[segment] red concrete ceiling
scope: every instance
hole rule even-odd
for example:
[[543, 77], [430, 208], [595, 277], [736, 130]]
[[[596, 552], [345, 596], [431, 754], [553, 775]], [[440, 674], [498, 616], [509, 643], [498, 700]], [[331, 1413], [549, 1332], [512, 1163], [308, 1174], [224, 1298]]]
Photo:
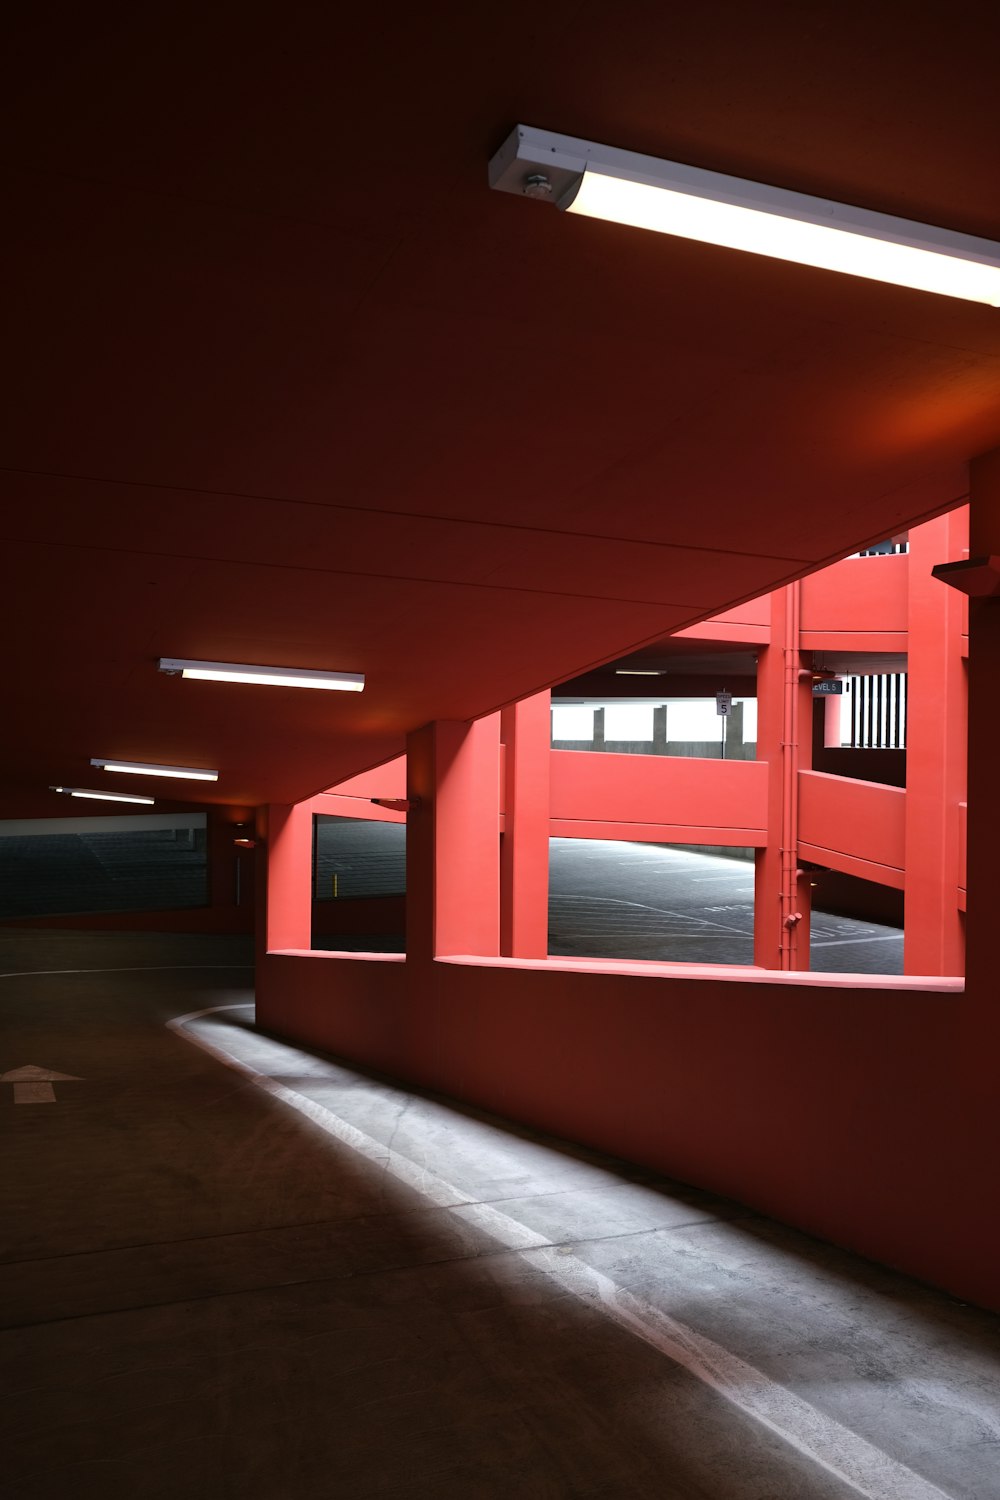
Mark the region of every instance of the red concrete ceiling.
[[[576, 3], [342, 9], [284, 3], [31, 9], [9, 43], [3, 117], [8, 319], [2, 443], [7, 729], [0, 752], [3, 810], [48, 807], [48, 782], [86, 783], [90, 755], [219, 766], [218, 801], [293, 800], [398, 752], [407, 730], [435, 717], [466, 718], [612, 658], [963, 498], [967, 459], [1000, 443], [1000, 312], [561, 215], [486, 189], [486, 159], [518, 120], [1000, 239], [994, 12], [985, 6], [719, 4], [701, 7]], [[359, 697], [178, 682], [155, 672], [159, 654], [365, 671], [369, 685]]]

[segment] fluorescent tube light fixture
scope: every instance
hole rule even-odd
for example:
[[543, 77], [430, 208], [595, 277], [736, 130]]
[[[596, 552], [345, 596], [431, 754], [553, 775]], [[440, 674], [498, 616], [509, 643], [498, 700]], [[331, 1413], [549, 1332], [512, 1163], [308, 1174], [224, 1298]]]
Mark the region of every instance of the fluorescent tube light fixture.
[[1000, 307], [1000, 243], [840, 203], [525, 126], [518, 126], [489, 163], [490, 187], [550, 202], [569, 212], [939, 294]]
[[109, 801], [148, 805], [154, 805], [154, 799], [142, 796], [108, 792], [92, 789], [57, 786], [51, 786], [50, 790], [77, 798]]
[[158, 665], [160, 672], [199, 680], [360, 692], [365, 686], [364, 674], [323, 671], [300, 668], [164, 658], [160, 658]]
[[648, 676], [657, 677], [665, 674], [659, 669], [615, 669], [615, 675], [644, 676]]
[[122, 761], [100, 758], [94, 758], [90, 760], [91, 765], [109, 772], [214, 782], [218, 780], [219, 771], [207, 769]]

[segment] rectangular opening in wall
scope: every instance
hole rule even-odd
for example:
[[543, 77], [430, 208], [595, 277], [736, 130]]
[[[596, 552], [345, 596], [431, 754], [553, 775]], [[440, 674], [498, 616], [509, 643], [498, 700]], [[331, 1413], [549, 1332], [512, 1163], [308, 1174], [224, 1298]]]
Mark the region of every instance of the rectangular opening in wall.
[[812, 901], [810, 945], [810, 971], [821, 973], [866, 973], [883, 975], [903, 973], [904, 896], [902, 891], [835, 870], [817, 869], [810, 873]]
[[720, 714], [716, 696], [620, 698], [552, 701], [551, 747], [555, 749], [640, 755], [677, 756], [697, 758], [751, 760], [756, 758], [757, 700], [753, 696], [730, 697], [729, 714]]
[[64, 915], [192, 909], [208, 906], [208, 876], [206, 814], [188, 813], [0, 821], [0, 919], [12, 919]]
[[906, 701], [908, 677], [906, 671], [892, 673], [852, 674], [846, 679], [841, 725], [841, 746], [854, 749], [903, 750], [906, 745]]
[[627, 841], [553, 838], [550, 842], [549, 955], [613, 958], [665, 962], [752, 965], [755, 887], [753, 849], [722, 849]]
[[312, 948], [330, 951], [401, 953], [405, 951], [406, 822], [321, 815], [314, 817]]
[[900, 787], [906, 786], [908, 674], [908, 656], [903, 653], [859, 653], [817, 653], [813, 664], [825, 674], [813, 689], [812, 769], [820, 772]]

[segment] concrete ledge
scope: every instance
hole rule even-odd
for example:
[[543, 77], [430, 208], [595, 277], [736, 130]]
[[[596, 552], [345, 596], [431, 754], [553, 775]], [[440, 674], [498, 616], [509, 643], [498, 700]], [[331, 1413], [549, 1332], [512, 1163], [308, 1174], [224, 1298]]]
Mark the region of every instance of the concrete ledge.
[[474, 955], [439, 956], [434, 962], [460, 965], [528, 970], [553, 970], [581, 974], [608, 974], [679, 980], [789, 985], [807, 988], [827, 988], [931, 992], [962, 994], [965, 989], [965, 977], [852, 974], [830, 974], [778, 971], [752, 966], [664, 963], [637, 960], [631, 961], [604, 959], [552, 958], [541, 960], [478, 957]]
[[[467, 955], [446, 955], [435, 958], [435, 963], [484, 968], [582, 974], [627, 976], [679, 980], [794, 986], [810, 989], [863, 989], [877, 991], [964, 994], [966, 981], [961, 976], [926, 976], [851, 974], [827, 974], [770, 970], [754, 966], [666, 963], [652, 961], [572, 958], [524, 959]], [[348, 951], [287, 949], [268, 951], [266, 957], [404, 964], [408, 960], [406, 954]]]

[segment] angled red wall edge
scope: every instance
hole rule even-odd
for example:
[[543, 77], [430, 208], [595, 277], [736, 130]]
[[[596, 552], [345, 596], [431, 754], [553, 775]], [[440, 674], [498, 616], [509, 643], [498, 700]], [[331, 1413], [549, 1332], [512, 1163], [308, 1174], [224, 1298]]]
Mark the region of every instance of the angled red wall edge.
[[[411, 739], [410, 795], [420, 799], [411, 827], [410, 949], [405, 959], [271, 950], [261, 955], [257, 1016], [265, 1026], [288, 1037], [723, 1193], [768, 1214], [988, 1306], [1000, 1308], [1000, 1209], [987, 1184], [997, 1153], [995, 1062], [1000, 1035], [995, 948], [995, 829], [1000, 826], [1000, 790], [995, 749], [1000, 742], [1000, 604], [987, 601], [972, 609], [968, 847], [969, 979], [883, 980], [560, 960], [497, 959], [500, 889], [496, 852], [497, 727], [429, 726]], [[937, 825], [899, 824], [904, 795], [892, 787], [838, 788], [839, 805], [823, 803], [828, 779], [805, 771], [803, 831], [837, 842], [836, 819], [868, 797], [875, 811], [868, 858], [897, 861], [902, 837], [937, 837]], [[288, 863], [309, 857], [292, 821], [279, 812], [272, 878], [287, 885], [273, 929], [292, 937], [307, 929], [308, 881]], [[992, 455], [973, 468], [973, 548], [1000, 554], [1000, 455]], [[955, 805], [956, 866], [963, 824]]]

